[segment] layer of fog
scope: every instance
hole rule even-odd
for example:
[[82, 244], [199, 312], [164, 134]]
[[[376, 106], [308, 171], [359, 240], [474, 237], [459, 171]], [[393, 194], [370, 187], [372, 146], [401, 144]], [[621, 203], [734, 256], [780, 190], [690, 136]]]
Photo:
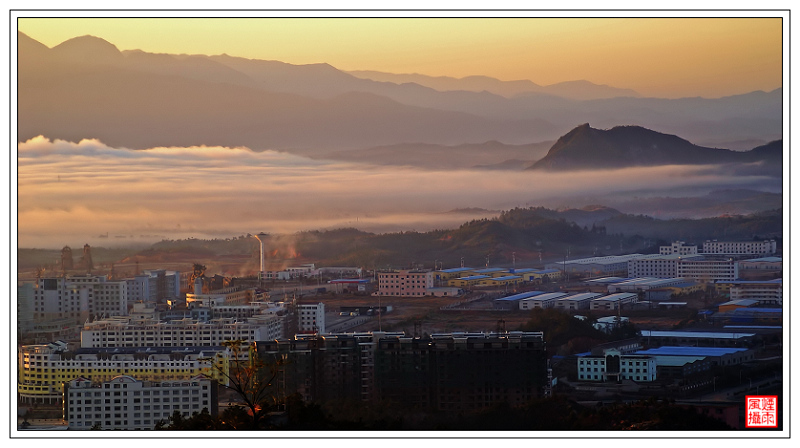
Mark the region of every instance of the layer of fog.
[[449, 214], [448, 210], [474, 208], [497, 210], [540, 205], [536, 202], [545, 198], [593, 195], [630, 195], [645, 190], [661, 195], [673, 189], [696, 192], [697, 196], [718, 188], [748, 188], [781, 192], [781, 180], [769, 177], [734, 175], [726, 167], [676, 166], [565, 173], [453, 170], [427, 171], [398, 167], [378, 167], [347, 163], [318, 161], [275, 151], [253, 152], [246, 148], [203, 147], [133, 150], [109, 147], [94, 139], [75, 143], [38, 137], [18, 145], [18, 247], [50, 248], [88, 244], [106, 246], [182, 238], [223, 238], [258, 232], [282, 233], [350, 227], [379, 232], [453, 227], [475, 217], [492, 216], [493, 212], [472, 211]]

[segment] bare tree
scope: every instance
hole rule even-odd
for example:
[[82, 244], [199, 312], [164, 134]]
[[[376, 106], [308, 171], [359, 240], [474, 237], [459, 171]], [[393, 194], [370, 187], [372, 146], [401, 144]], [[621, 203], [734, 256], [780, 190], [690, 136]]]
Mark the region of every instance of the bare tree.
[[[226, 382], [223, 386], [232, 391], [240, 398], [252, 419], [248, 428], [235, 428], [256, 430], [260, 428], [261, 421], [268, 413], [279, 405], [279, 399], [273, 392], [273, 384], [284, 361], [280, 360], [274, 363], [268, 363], [261, 359], [255, 350], [243, 340], [233, 340], [222, 343], [230, 351], [229, 367], [227, 371], [214, 362], [210, 357], [202, 360], [210, 362], [211, 366]], [[244, 350], [249, 350], [249, 356], [244, 356]]]

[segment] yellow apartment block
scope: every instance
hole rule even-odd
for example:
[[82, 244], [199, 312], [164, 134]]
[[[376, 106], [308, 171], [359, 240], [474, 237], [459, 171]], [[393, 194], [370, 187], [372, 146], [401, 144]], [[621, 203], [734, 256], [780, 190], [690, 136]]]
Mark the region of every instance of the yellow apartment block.
[[[218, 380], [221, 384], [228, 385], [227, 376], [229, 372], [230, 351], [222, 347], [142, 348], [83, 348], [68, 351], [66, 343], [60, 341], [55, 343], [20, 347], [18, 353], [18, 396], [24, 402], [37, 402], [56, 403], [61, 400], [63, 384], [79, 377], [96, 382], [108, 381], [120, 375], [128, 375], [138, 380], [161, 381], [190, 379], [200, 374]], [[212, 369], [212, 362], [217, 365]]]

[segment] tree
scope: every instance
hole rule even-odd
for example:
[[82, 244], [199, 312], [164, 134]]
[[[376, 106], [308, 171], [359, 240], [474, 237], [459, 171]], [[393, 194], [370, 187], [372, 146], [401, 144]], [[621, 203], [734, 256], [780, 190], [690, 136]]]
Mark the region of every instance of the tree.
[[234, 392], [241, 400], [245, 409], [250, 417], [249, 428], [234, 427], [233, 429], [248, 429], [252, 430], [261, 429], [261, 423], [264, 417], [271, 411], [278, 408], [280, 400], [273, 392], [273, 383], [277, 376], [280, 368], [283, 364], [282, 360], [272, 363], [268, 363], [261, 359], [255, 350], [249, 350], [249, 356], [244, 357], [243, 348], [251, 349], [243, 340], [224, 341], [223, 345], [229, 350], [231, 357], [227, 371], [208, 358], [204, 360], [210, 361], [211, 366], [225, 381], [224, 387]]

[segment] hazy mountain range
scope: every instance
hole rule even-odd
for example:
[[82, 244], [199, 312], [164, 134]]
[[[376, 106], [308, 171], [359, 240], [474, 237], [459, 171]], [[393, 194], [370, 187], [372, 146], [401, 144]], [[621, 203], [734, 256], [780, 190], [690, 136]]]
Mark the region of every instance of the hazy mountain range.
[[[673, 100], [638, 97], [634, 91], [579, 81], [541, 87], [530, 81], [501, 81], [483, 77], [456, 79], [381, 74], [370, 72], [347, 73], [325, 64], [299, 65], [226, 56], [152, 54], [140, 51], [119, 51], [113, 44], [90, 35], [71, 39], [51, 49], [18, 32], [18, 129], [21, 142], [38, 135], [74, 141], [94, 137], [112, 146], [136, 149], [163, 146], [219, 145], [248, 147], [254, 150], [274, 149], [321, 156], [334, 152], [414, 143], [457, 147], [494, 141], [507, 145], [529, 145], [558, 139], [578, 124], [588, 122], [600, 128], [635, 125], [679, 136], [704, 146], [717, 146], [717, 141], [732, 145], [729, 149], [744, 150], [782, 137], [782, 91], [758, 92], [716, 99], [690, 98]], [[513, 159], [527, 164], [539, 157], [515, 155], [471, 164], [492, 166]]]

